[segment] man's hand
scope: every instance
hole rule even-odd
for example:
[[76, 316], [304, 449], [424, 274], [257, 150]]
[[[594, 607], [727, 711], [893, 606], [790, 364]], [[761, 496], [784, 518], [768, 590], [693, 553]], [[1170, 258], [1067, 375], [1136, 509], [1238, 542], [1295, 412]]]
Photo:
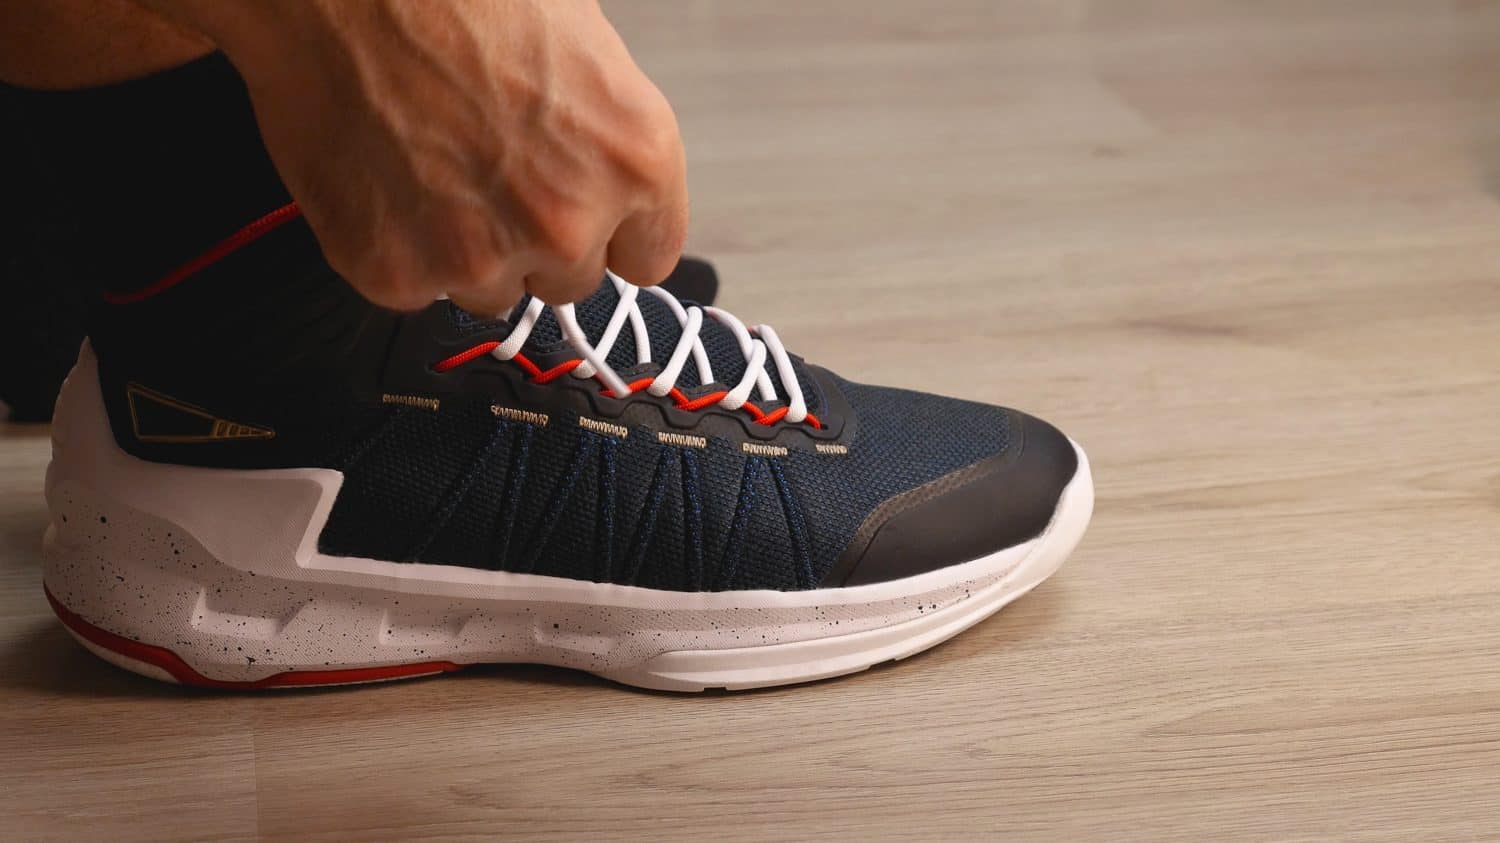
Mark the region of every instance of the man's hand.
[[606, 266], [636, 283], [656, 283], [670, 272], [681, 251], [688, 221], [684, 155], [675, 117], [664, 97], [634, 62], [594, 0], [141, 0], [151, 8], [210, 37], [225, 51], [247, 81], [268, 150], [335, 268], [372, 301], [395, 308], [418, 309], [443, 292], [468, 310], [490, 316], [510, 306], [526, 291], [554, 304], [580, 299], [594, 290]]

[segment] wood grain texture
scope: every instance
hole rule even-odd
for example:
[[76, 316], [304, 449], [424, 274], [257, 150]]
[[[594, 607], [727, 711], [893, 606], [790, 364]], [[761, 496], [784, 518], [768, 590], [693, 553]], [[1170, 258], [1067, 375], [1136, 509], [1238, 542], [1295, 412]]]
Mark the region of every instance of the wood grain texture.
[[1494, 3], [971, 0], [751, 3], [618, 0], [608, 7], [638, 58], [675, 102], [690, 148], [695, 250], [719, 262], [730, 309], [773, 324], [805, 356], [857, 377], [1004, 402], [1055, 420], [1090, 450], [1099, 491], [1096, 521], [1075, 558], [1034, 594], [934, 652], [842, 680], [767, 692], [684, 697], [631, 691], [566, 671], [506, 666], [387, 687], [249, 696], [184, 692], [113, 670], [75, 646], [49, 614], [39, 584], [45, 433], [11, 427], [0, 436], [0, 839], [210, 839], [767, 838], [1015, 835], [1035, 839], [1458, 839], [1500, 835], [1500, 101], [1500, 10]]

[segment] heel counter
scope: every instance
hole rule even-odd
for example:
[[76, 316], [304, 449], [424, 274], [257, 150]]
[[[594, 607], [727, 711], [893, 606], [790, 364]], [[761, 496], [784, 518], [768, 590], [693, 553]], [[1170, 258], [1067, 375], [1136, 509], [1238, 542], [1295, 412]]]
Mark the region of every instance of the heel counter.
[[92, 533], [78, 531], [78, 518], [66, 519], [67, 513], [85, 506], [101, 511], [118, 508], [159, 519], [198, 541], [220, 560], [249, 569], [274, 562], [289, 570], [314, 553], [318, 535], [342, 483], [342, 473], [320, 468], [247, 470], [213, 468], [147, 461], [125, 451], [107, 408], [96, 355], [86, 342], [60, 393], [52, 431], [53, 452], [46, 479], [46, 496], [53, 519], [52, 542], [60, 547], [90, 544]]

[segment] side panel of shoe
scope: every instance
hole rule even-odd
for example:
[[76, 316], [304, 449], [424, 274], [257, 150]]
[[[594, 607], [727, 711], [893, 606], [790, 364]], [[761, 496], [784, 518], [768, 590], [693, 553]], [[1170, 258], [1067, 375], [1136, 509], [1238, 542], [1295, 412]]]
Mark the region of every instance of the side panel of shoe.
[[[121, 451], [109, 427], [92, 352], [86, 346], [60, 397], [46, 491], [53, 519], [47, 535], [46, 585], [59, 614], [85, 645], [118, 663], [161, 679], [242, 687], [368, 681], [434, 672], [476, 662], [534, 661], [584, 669], [631, 684], [681, 690], [778, 684], [846, 673], [927, 648], [985, 617], [1050, 575], [1080, 538], [1092, 505], [1092, 486], [1082, 456], [1046, 528], [1035, 538], [970, 561], [899, 579], [847, 588], [692, 593], [477, 568], [326, 555], [317, 542], [346, 477], [327, 467], [254, 470], [197, 467], [148, 462]], [[747, 544], [740, 564], [756, 565], [755, 545]]]

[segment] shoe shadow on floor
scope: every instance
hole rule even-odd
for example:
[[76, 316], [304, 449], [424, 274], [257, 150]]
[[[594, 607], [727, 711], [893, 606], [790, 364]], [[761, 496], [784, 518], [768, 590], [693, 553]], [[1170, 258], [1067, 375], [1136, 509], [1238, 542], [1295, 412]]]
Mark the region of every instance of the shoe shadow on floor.
[[63, 697], [127, 698], [162, 698], [181, 695], [184, 689], [136, 675], [107, 663], [87, 651], [71, 638], [59, 622], [49, 615], [28, 621], [15, 621], [25, 628], [9, 638], [0, 650], [0, 692], [26, 691], [30, 694]]

